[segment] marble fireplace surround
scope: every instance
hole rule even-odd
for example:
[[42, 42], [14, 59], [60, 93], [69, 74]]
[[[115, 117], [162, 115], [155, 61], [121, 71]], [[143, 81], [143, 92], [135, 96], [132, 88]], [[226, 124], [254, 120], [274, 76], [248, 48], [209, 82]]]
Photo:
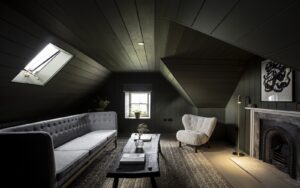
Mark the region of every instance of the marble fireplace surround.
[[[260, 127], [261, 119], [270, 120], [281, 122], [284, 122], [297, 127], [299, 131], [298, 132], [299, 136], [298, 137], [297, 135], [296, 146], [296, 153], [298, 153], [299, 155], [300, 149], [300, 144], [297, 144], [298, 143], [300, 143], [300, 112], [296, 111], [289, 111], [277, 110], [258, 108], [252, 108], [246, 107], [245, 109], [250, 111], [250, 151], [249, 155], [254, 158], [259, 159], [260, 145], [259, 147], [260, 141]], [[297, 168], [296, 172], [297, 176], [296, 178], [299, 183], [300, 179], [300, 159], [298, 154], [296, 161]]]
[[[258, 108], [252, 108], [246, 107], [245, 109], [250, 111], [250, 151], [249, 155], [252, 157], [259, 159], [259, 153], [260, 133], [260, 120], [262, 119], [271, 120], [288, 123], [298, 127], [300, 131], [300, 112], [296, 111], [289, 111], [277, 110]], [[296, 146], [298, 151], [299, 151], [300, 148], [300, 144]], [[300, 139], [298, 136], [299, 140], [298, 139], [297, 143], [300, 143]]]

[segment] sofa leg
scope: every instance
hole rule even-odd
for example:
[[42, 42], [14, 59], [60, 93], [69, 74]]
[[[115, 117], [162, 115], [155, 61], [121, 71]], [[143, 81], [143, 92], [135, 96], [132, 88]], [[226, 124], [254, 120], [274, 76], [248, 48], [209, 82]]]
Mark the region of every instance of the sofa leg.
[[198, 147], [196, 145], [195, 147], [195, 153], [197, 153], [197, 151]]
[[179, 140], [179, 147], [183, 146], [182, 145], [182, 144]]

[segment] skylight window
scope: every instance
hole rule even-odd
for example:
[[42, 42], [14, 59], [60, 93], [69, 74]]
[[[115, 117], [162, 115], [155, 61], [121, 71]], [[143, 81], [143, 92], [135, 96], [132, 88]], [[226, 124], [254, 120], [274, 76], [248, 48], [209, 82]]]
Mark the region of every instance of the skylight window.
[[25, 83], [30, 84], [41, 85], [45, 85], [57, 72], [63, 68], [66, 64], [73, 56], [73, 55], [54, 45], [50, 43], [40, 51], [25, 67], [12, 81], [13, 82]]

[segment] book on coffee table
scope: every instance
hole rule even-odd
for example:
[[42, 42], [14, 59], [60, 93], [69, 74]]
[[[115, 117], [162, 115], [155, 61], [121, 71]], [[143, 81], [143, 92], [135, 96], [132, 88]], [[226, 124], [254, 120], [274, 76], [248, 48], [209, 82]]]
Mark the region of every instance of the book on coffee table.
[[[151, 141], [152, 137], [151, 135], [147, 134], [142, 134], [141, 136], [141, 140], [145, 141], [143, 142], [147, 142]], [[134, 140], [138, 140], [139, 139], [139, 135], [137, 134], [134, 135]]]
[[120, 160], [120, 164], [131, 164], [129, 165], [138, 164], [145, 164], [145, 153], [123, 153], [121, 158]]

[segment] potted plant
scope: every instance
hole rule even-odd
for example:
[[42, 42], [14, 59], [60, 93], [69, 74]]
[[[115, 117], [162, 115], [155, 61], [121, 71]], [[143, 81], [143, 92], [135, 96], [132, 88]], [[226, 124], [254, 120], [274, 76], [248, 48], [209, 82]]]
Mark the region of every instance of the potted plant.
[[105, 100], [100, 99], [98, 102], [98, 108], [97, 106], [96, 111], [104, 111], [106, 107], [107, 107], [110, 102], [111, 101]]
[[138, 126], [137, 130], [138, 134], [138, 139], [136, 141], [136, 147], [141, 149], [142, 148], [143, 148], [144, 143], [142, 139], [141, 138], [142, 134], [144, 134], [148, 132], [149, 132], [149, 130], [147, 124], [143, 123], [140, 123]]

